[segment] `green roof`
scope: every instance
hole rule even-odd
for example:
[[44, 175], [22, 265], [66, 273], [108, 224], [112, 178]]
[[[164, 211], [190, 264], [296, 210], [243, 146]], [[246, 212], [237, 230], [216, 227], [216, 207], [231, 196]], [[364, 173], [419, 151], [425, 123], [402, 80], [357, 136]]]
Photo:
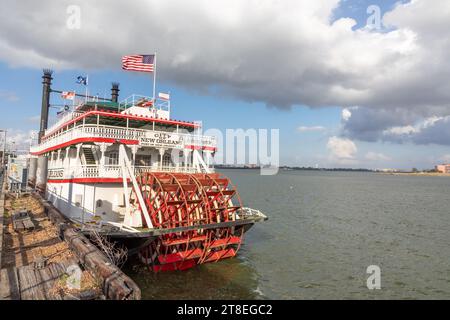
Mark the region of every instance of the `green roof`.
[[105, 101], [88, 101], [90, 102], [86, 102], [78, 109], [83, 110], [92, 108], [96, 108], [94, 107], [97, 106], [97, 109], [102, 109], [110, 111], [117, 111], [119, 107], [119, 103], [115, 102]]

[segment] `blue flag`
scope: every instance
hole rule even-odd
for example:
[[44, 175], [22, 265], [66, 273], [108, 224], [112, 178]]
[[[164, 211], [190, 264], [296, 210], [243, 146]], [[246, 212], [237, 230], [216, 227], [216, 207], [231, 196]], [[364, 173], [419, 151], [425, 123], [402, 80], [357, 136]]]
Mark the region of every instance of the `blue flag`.
[[77, 82], [79, 84], [88, 85], [88, 77], [78, 76], [77, 79], [76, 83]]

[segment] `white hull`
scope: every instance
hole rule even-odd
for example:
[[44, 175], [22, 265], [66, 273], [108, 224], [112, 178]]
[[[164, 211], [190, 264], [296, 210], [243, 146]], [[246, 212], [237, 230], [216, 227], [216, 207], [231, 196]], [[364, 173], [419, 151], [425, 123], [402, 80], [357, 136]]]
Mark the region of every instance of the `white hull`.
[[70, 219], [82, 223], [117, 222], [122, 222], [125, 214], [125, 207], [123, 191], [123, 187], [121, 183], [82, 183], [63, 182], [61, 183], [47, 183], [47, 199], [66, 216]]

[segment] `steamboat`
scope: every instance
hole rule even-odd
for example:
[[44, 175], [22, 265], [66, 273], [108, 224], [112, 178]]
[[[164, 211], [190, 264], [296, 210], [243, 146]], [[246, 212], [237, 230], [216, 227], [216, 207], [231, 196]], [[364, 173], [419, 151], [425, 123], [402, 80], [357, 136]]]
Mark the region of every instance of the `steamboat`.
[[52, 125], [48, 127], [48, 119], [51, 95], [64, 93], [52, 88], [52, 70], [44, 70], [40, 129], [38, 143], [30, 147], [28, 183], [39, 192], [85, 233], [98, 232], [113, 240], [125, 244], [152, 272], [188, 269], [202, 263], [214, 262], [235, 256], [242, 244], [244, 235], [254, 224], [268, 219], [261, 211], [243, 206], [236, 188], [225, 175], [215, 172], [212, 162], [218, 146], [214, 137], [201, 135], [201, 124], [171, 119], [171, 100], [135, 95], [119, 101], [119, 83], [112, 83], [110, 99], [74, 94], [83, 98], [66, 109]]

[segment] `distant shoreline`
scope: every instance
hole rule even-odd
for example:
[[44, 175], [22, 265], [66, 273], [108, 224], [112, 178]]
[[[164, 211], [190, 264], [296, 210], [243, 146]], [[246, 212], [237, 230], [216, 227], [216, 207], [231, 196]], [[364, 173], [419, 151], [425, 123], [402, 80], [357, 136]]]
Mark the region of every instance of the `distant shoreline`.
[[[411, 176], [434, 176], [436, 177], [440, 176], [445, 177], [450, 177], [450, 173], [428, 172], [411, 172], [385, 171], [366, 169], [339, 168], [325, 168], [291, 167], [280, 167], [278, 171], [307, 171], [330, 172], [359, 172], [379, 174], [386, 175]], [[217, 169], [246, 170], [259, 170], [260, 168], [259, 166], [255, 167], [235, 166], [234, 167], [228, 166], [223, 166], [219, 165], [214, 167]]]
[[[306, 168], [300, 167], [286, 167], [282, 166], [284, 167], [279, 167], [279, 171], [329, 171], [362, 172], [366, 172], [375, 173], [376, 171], [368, 169], [364, 169], [340, 168], [310, 168], [304, 167]], [[258, 166], [253, 167], [237, 166], [232, 166], [214, 165], [215, 169], [233, 169], [254, 170], [259, 170], [262, 168]]]
[[429, 172], [428, 172], [376, 172], [386, 175], [397, 175], [402, 176], [400, 175], [409, 176], [425, 176], [446, 177], [450, 177], [450, 173]]

